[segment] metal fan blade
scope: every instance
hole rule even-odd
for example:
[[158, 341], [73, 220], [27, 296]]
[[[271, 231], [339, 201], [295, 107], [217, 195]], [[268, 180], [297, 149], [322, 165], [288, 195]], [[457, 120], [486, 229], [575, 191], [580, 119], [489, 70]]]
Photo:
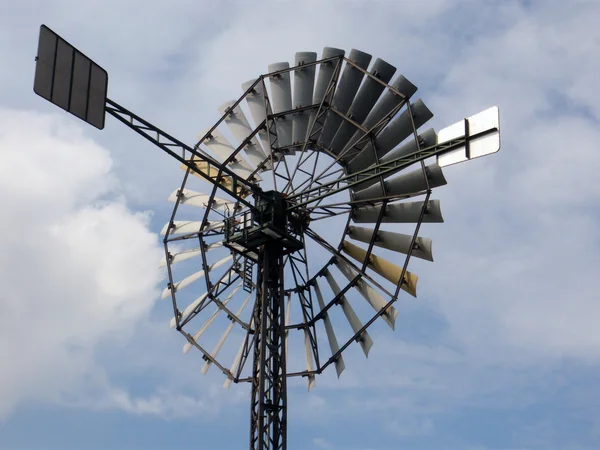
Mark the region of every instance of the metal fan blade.
[[[380, 100], [375, 105], [362, 124], [363, 128], [369, 130], [379, 123], [385, 118], [391, 119], [391, 112], [398, 109], [417, 91], [417, 87], [414, 85], [402, 75], [399, 75], [391, 85], [392, 88], [405, 95], [405, 98], [400, 97], [394, 92], [388, 89]], [[346, 152], [341, 160], [347, 162], [356, 156], [367, 144], [363, 142], [355, 149]], [[351, 146], [355, 146], [364, 133], [357, 130], [350, 140], [344, 150], [346, 150]], [[372, 131], [375, 137], [387, 123], [384, 123]]]
[[[233, 189], [233, 183], [231, 177], [219, 175], [219, 171], [214, 165], [210, 165], [194, 156], [194, 157], [188, 160], [190, 164], [194, 166], [196, 170], [215, 180], [218, 176], [220, 178], [219, 185], [231, 190]], [[251, 192], [238, 184], [236, 187], [236, 195], [242, 198], [246, 198]], [[204, 177], [193, 170], [189, 173], [203, 181], [206, 181]], [[187, 171], [189, 167], [185, 164], [181, 164], [179, 169]]]
[[[395, 251], [400, 253], [407, 254], [409, 250], [413, 235], [392, 232], [388, 231], [378, 230], [377, 234], [374, 241], [375, 246]], [[429, 261], [433, 261], [432, 250], [432, 243], [431, 239], [417, 237], [411, 256]], [[348, 235], [353, 239], [369, 244], [373, 236], [374, 230], [362, 227], [349, 226], [348, 229]]]
[[[193, 338], [196, 343], [202, 335], [214, 321], [223, 309], [218, 304], [216, 309], [210, 317], [194, 335]], [[184, 319], [195, 309], [206, 296], [208, 294], [204, 293], [201, 297], [184, 309], [180, 318]], [[241, 287], [243, 283], [239, 283], [233, 290], [226, 298], [222, 303], [223, 306], [226, 306]], [[187, 354], [192, 345], [188, 342], [184, 345], [183, 350], [184, 354]], [[172, 318], [172, 322], [174, 322], [176, 318]], [[173, 324], [172, 328], [175, 326]]]
[[[195, 247], [195, 248], [184, 250], [180, 252], [169, 254], [170, 260], [170, 264], [172, 265], [179, 262], [184, 261], [197, 256], [201, 255], [201, 247]], [[223, 246], [223, 241], [218, 241], [205, 246], [205, 252], [209, 252], [209, 251]], [[159, 267], [165, 267], [167, 264], [167, 259], [165, 256], [160, 262]]]
[[[323, 100], [327, 92], [328, 87], [331, 82], [335, 68], [339, 61], [333, 61], [323, 63], [319, 65], [319, 71], [313, 94], [312, 104], [320, 104]], [[313, 136], [309, 136], [308, 131], [305, 139], [307, 140], [311, 139], [317, 141], [320, 135], [318, 128], [323, 125], [325, 114], [314, 127], [313, 126], [313, 122], [315, 121], [317, 115], [317, 111], [313, 110], [310, 115], [308, 129], [309, 130], [313, 127]], [[321, 59], [325, 59], [344, 55], [345, 51], [341, 49], [325, 47], [322, 54]]]
[[[253, 91], [246, 96], [246, 101], [250, 110], [253, 119], [257, 127], [266, 120], [265, 104], [268, 109], [268, 113], [272, 115], [272, 111], [270, 104], [266, 103], [266, 98], [262, 81], [254, 86]], [[269, 135], [265, 129], [261, 129], [258, 133], [263, 151], [268, 156], [271, 152], [271, 142], [274, 140], [272, 135], [270, 140]], [[254, 84], [256, 80], [251, 80], [242, 84], [242, 88], [245, 92]]]
[[[269, 77], [271, 92], [271, 102], [273, 110], [275, 114], [292, 110], [292, 100], [290, 76], [288, 72]], [[290, 115], [283, 116], [276, 118], [277, 140], [277, 147], [281, 148], [292, 144], [292, 118], [290, 111]], [[268, 66], [269, 73], [287, 69], [290, 67], [288, 62], [279, 62]], [[290, 152], [292, 155], [294, 152]]]
[[[312, 64], [311, 66], [294, 70], [294, 83], [293, 106], [295, 110], [299, 108], [312, 105], [316, 66]], [[294, 113], [292, 125], [292, 143], [297, 144], [305, 141], [309, 123], [310, 111], [303, 111]], [[316, 61], [317, 54], [313, 52], [299, 52], [295, 54], [295, 66], [298, 66]]]
[[[413, 139], [409, 139], [406, 143], [389, 152], [380, 159], [380, 163], [384, 163], [394, 159], [414, 153], [418, 150], [416, 141]], [[347, 168], [349, 172], [354, 172], [362, 169], [368, 166], [373, 157], [373, 152], [363, 152], [347, 164]], [[437, 141], [437, 135], [433, 129], [428, 129], [419, 135], [419, 148], [426, 148], [435, 145]], [[354, 190], [361, 190], [379, 182], [379, 179], [374, 179], [355, 185]], [[402, 170], [401, 168], [387, 173], [383, 178], [388, 178]]]
[[[235, 149], [223, 134], [218, 129], [214, 129], [211, 133], [210, 137], [205, 140], [204, 143], [221, 161], [224, 161], [234, 153]], [[243, 158], [239, 153], [238, 153], [232, 162], [228, 163], [228, 167], [241, 177], [245, 179], [249, 179], [254, 170]], [[262, 181], [262, 178], [257, 174], [252, 175], [253, 181]]]
[[[246, 342], [246, 337], [244, 337], [241, 343], [237, 353], [232, 364], [229, 371], [234, 375], [237, 371], [241, 362]], [[225, 381], [223, 386], [227, 389], [231, 386], [232, 380], [228, 377]], [[252, 318], [250, 322], [250, 328], [252, 329], [254, 326], [254, 318]]]
[[[189, 276], [178, 282], [174, 283], [173, 288], [173, 292], [177, 292], [189, 285], [197, 281], [205, 276], [204, 269]], [[232, 261], [233, 257], [234, 256], [230, 255], [226, 257], [209, 266], [209, 272], [223, 265], [229, 261]], [[162, 299], [166, 299], [166, 298], [171, 296], [171, 288], [167, 287], [162, 294]]]
[[[347, 113], [350, 107], [358, 89], [364, 77], [364, 73], [350, 64], [346, 64], [337, 87], [332, 103], [333, 108], [343, 115]], [[328, 111], [326, 117], [319, 140], [319, 144], [325, 148], [329, 148], [334, 137], [340, 125], [344, 119], [339, 115], [332, 111]], [[362, 69], [366, 70], [371, 60], [372, 55], [353, 49], [348, 58]]]
[[170, 226], [171, 228], [170, 235], [191, 234], [195, 233], [202, 234], [209, 231], [219, 230], [224, 227], [224, 221], [209, 221], [206, 227], [199, 231], [203, 221], [173, 221], [171, 227], [171, 224], [166, 224], [161, 231], [161, 235], [165, 236]]
[[433, 117], [433, 113], [426, 106], [421, 99], [417, 99], [411, 106], [412, 118], [412, 122], [409, 114], [408, 109], [395, 118], [376, 138], [376, 146], [379, 157], [382, 157], [409, 136], [414, 133], [413, 126], [418, 129], [420, 127]]
[[[382, 223], [417, 223], [425, 201], [418, 201], [416, 202], [407, 202], [387, 204], [382, 219]], [[352, 208], [352, 221], [356, 223], [376, 223], [381, 212], [382, 204], [375, 206], [365, 206]], [[429, 200], [422, 222], [425, 223], [443, 223], [439, 200]]]
[[[180, 204], [195, 206], [206, 208], [211, 195], [201, 193], [184, 188], [185, 189], [177, 189], [169, 196], [168, 201], [175, 203], [179, 199]], [[214, 196], [210, 209], [224, 211], [234, 211], [236, 203], [233, 201], [224, 200]]]
[[447, 184], [441, 168], [436, 163], [425, 167], [427, 181], [424, 176], [421, 168], [415, 170], [399, 176], [395, 178], [384, 181], [385, 191], [382, 188], [381, 183], [375, 184], [367, 188], [354, 193], [354, 200], [367, 200], [381, 198], [387, 196], [409, 196], [421, 193], [428, 189], [432, 189]]
[[[216, 358], [219, 352], [224, 344], [235, 324], [235, 320], [231, 319], [231, 321], [224, 333], [210, 354], [211, 358]], [[248, 302], [253, 295], [252, 291], [246, 298], [236, 312], [236, 316], [239, 318]], [[207, 360], [203, 366], [201, 370], [202, 374], [206, 374], [206, 373], [212, 364], [212, 360]]]
[[[207, 294], [208, 293], [204, 293], [193, 302], [186, 307], [181, 313], [180, 319], [182, 320], [186, 319], [201, 302], [206, 298]], [[176, 322], [175, 318], [172, 318], [170, 324], [170, 328], [174, 328], [176, 324]], [[222, 282], [218, 283], [222, 285]], [[222, 303], [226, 304], [225, 302]], [[230, 272], [233, 273], [233, 271]]]
[[[312, 349], [309, 334], [306, 328], [304, 330], [305, 357], [306, 363], [306, 370], [310, 372], [314, 371], [314, 366]], [[316, 385], [315, 375], [310, 373], [307, 377], [308, 392]]]
[[[340, 304], [345, 315], [354, 333], [359, 332], [363, 325], [350, 304], [343, 295], [340, 299]], [[373, 344], [373, 342], [366, 330], [359, 336], [358, 340], [366, 357], [368, 357], [369, 351]], [[325, 276], [335, 296], [337, 296], [341, 291], [337, 283], [329, 271], [330, 270], [325, 270]]]
[[[335, 333], [329, 317], [327, 313], [324, 314], [323, 320], [330, 348], [332, 355], [334, 355], [339, 351], [339, 347]], [[345, 368], [344, 360], [341, 353], [334, 362], [335, 367], [338, 379]], [[322, 294], [317, 280], [315, 280], [314, 287], [317, 297], [319, 305], [321, 310], [325, 309], [325, 306]]]
[[[231, 101], [219, 106], [219, 112], [224, 115], [228, 114], [224, 121], [227, 125], [235, 138], [241, 144], [253, 131], [239, 104], [233, 108], [235, 101]], [[256, 136], [249, 141], [244, 150], [250, 161], [257, 168], [262, 162], [266, 160], [265, 165], [258, 171], [261, 172], [272, 168], [270, 161], [266, 159], [267, 155], [263, 150]]]
[[[385, 86], [376, 80], [370, 77], [366, 77], [354, 99], [347, 114], [352, 120], [361, 125], [368, 115], [384, 90]], [[357, 130], [356, 126], [345, 120], [340, 126], [331, 143], [330, 149], [334, 154], [338, 154], [345, 147], [349, 140]], [[378, 58], [373, 65], [369, 73], [376, 75], [377, 79], [384, 83], [388, 83], [396, 71], [396, 68], [385, 61]]]
[[[354, 285], [354, 287], [372, 307], [377, 312], [383, 309], [387, 303], [370, 285], [360, 278]], [[349, 282], [353, 280], [359, 273], [342, 260], [336, 262], [336, 265]], [[391, 305], [381, 317], [394, 331], [395, 327], [395, 320], [398, 314], [397, 310]]]
[[[394, 284], [398, 284], [402, 273], [402, 268], [376, 255], [372, 254], [369, 257], [369, 262], [368, 267]], [[367, 251], [349, 242], [344, 240], [342, 250], [361, 264], [365, 261]], [[414, 274], [407, 271], [401, 288], [414, 297], [416, 297], [416, 288], [418, 277]]]

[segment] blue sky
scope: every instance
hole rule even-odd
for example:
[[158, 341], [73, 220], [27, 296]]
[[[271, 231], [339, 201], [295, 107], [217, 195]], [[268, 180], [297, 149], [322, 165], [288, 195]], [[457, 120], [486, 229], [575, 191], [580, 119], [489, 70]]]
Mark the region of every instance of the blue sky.
[[0, 450], [245, 448], [248, 436], [248, 386], [222, 387], [223, 378], [215, 371], [199, 374], [203, 362], [197, 353], [181, 354], [182, 337], [167, 326], [173, 311], [159, 298], [166, 281], [157, 263], [163, 255], [158, 234], [172, 209], [166, 199], [180, 182], [179, 165], [109, 117], [103, 133], [86, 126], [32, 94], [32, 82], [39, 24], [45, 23], [109, 70], [109, 96], [188, 143], [218, 118], [217, 106], [241, 94], [241, 83], [266, 71], [268, 63], [293, 60], [295, 51], [320, 51], [325, 46], [360, 49], [387, 60], [419, 88], [418, 94], [436, 115], [427, 125], [438, 129], [495, 104], [501, 109], [502, 149], [497, 155], [446, 169], [447, 185], [433, 192], [441, 201], [445, 224], [424, 226], [422, 234], [434, 240], [434, 264], [413, 260], [410, 268], [420, 275], [419, 298], [401, 297], [395, 332], [381, 323], [371, 331], [375, 344], [367, 361], [357, 345], [347, 350], [346, 370], [338, 381], [332, 369], [317, 379], [317, 387], [308, 394], [304, 383], [291, 382], [289, 396], [290, 448], [320, 449], [583, 450], [600, 448], [600, 339], [597, 279], [600, 267], [600, 177], [599, 135], [600, 5], [597, 1], [514, 1], [451, 0], [411, 1], [182, 1], [176, 2], [27, 0], [3, 4], [0, 19], [0, 54], [4, 69], [0, 73], [0, 201], [1, 205], [0, 242]]

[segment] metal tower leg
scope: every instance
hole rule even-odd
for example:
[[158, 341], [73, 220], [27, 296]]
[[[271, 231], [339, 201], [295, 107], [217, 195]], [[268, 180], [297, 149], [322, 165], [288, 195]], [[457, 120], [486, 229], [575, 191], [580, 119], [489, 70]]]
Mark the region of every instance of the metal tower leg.
[[264, 245], [262, 251], [257, 284], [257, 300], [254, 312], [254, 321], [257, 334], [254, 346], [253, 375], [251, 401], [251, 421], [250, 450], [286, 450], [286, 417], [287, 413], [286, 386], [285, 323], [283, 283], [283, 248], [279, 242], [273, 241]]

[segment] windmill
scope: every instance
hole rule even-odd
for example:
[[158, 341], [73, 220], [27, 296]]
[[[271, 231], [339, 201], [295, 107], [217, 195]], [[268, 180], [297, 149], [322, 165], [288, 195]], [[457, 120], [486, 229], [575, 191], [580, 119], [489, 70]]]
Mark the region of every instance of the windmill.
[[[180, 162], [184, 178], [168, 199], [175, 205], [163, 232], [168, 283], [161, 297], [172, 300], [175, 315], [170, 324], [185, 336], [184, 353], [195, 347], [204, 358], [203, 374], [213, 366], [225, 375], [225, 386], [246, 381], [251, 384], [251, 449], [286, 449], [288, 378], [303, 377], [312, 389], [319, 374], [332, 364], [339, 377], [345, 367], [343, 352], [355, 342], [367, 356], [373, 343], [368, 328], [379, 318], [393, 329], [397, 313], [393, 305], [402, 291], [416, 297], [417, 276], [407, 270], [411, 257], [432, 261], [431, 240], [419, 236], [421, 224], [443, 222], [439, 202], [430, 198], [433, 189], [446, 184], [441, 168], [499, 151], [499, 112], [495, 106], [438, 131], [418, 131], [433, 115], [421, 100], [412, 98], [418, 89], [387, 62], [357, 50], [324, 49], [320, 58], [313, 52], [296, 52], [294, 63], [270, 64], [267, 73], [242, 84], [242, 96], [219, 107], [219, 119], [190, 147], [107, 97], [107, 72], [45, 26], [41, 27], [33, 91], [99, 129], [104, 128], [106, 112]], [[300, 369], [292, 369], [298, 352], [305, 354]], [[402, 255], [400, 266], [380, 255]], [[410, 226], [411, 233], [398, 232]], [[222, 333], [212, 331], [221, 325]]]

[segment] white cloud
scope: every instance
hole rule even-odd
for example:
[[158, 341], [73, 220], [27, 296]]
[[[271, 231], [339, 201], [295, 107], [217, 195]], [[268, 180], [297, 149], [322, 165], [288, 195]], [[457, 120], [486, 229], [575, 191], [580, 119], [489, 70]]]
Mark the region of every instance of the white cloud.
[[325, 439], [321, 437], [314, 437], [312, 441], [314, 445], [318, 448], [323, 449], [331, 449], [332, 445]]
[[94, 349], [102, 341], [129, 342], [136, 324], [147, 315], [156, 298], [157, 284], [162, 277], [156, 263], [161, 255], [157, 237], [148, 230], [148, 214], [130, 212], [122, 200], [105, 197], [118, 185], [111, 172], [111, 159], [108, 153], [75, 128], [54, 117], [3, 109], [0, 113], [0, 144], [3, 160], [0, 170], [0, 202], [3, 206], [0, 228], [0, 277], [2, 288], [0, 296], [0, 358], [3, 362], [0, 372], [0, 416], [5, 416], [22, 403], [32, 401], [58, 401], [84, 391], [103, 369], [95, 364]]

